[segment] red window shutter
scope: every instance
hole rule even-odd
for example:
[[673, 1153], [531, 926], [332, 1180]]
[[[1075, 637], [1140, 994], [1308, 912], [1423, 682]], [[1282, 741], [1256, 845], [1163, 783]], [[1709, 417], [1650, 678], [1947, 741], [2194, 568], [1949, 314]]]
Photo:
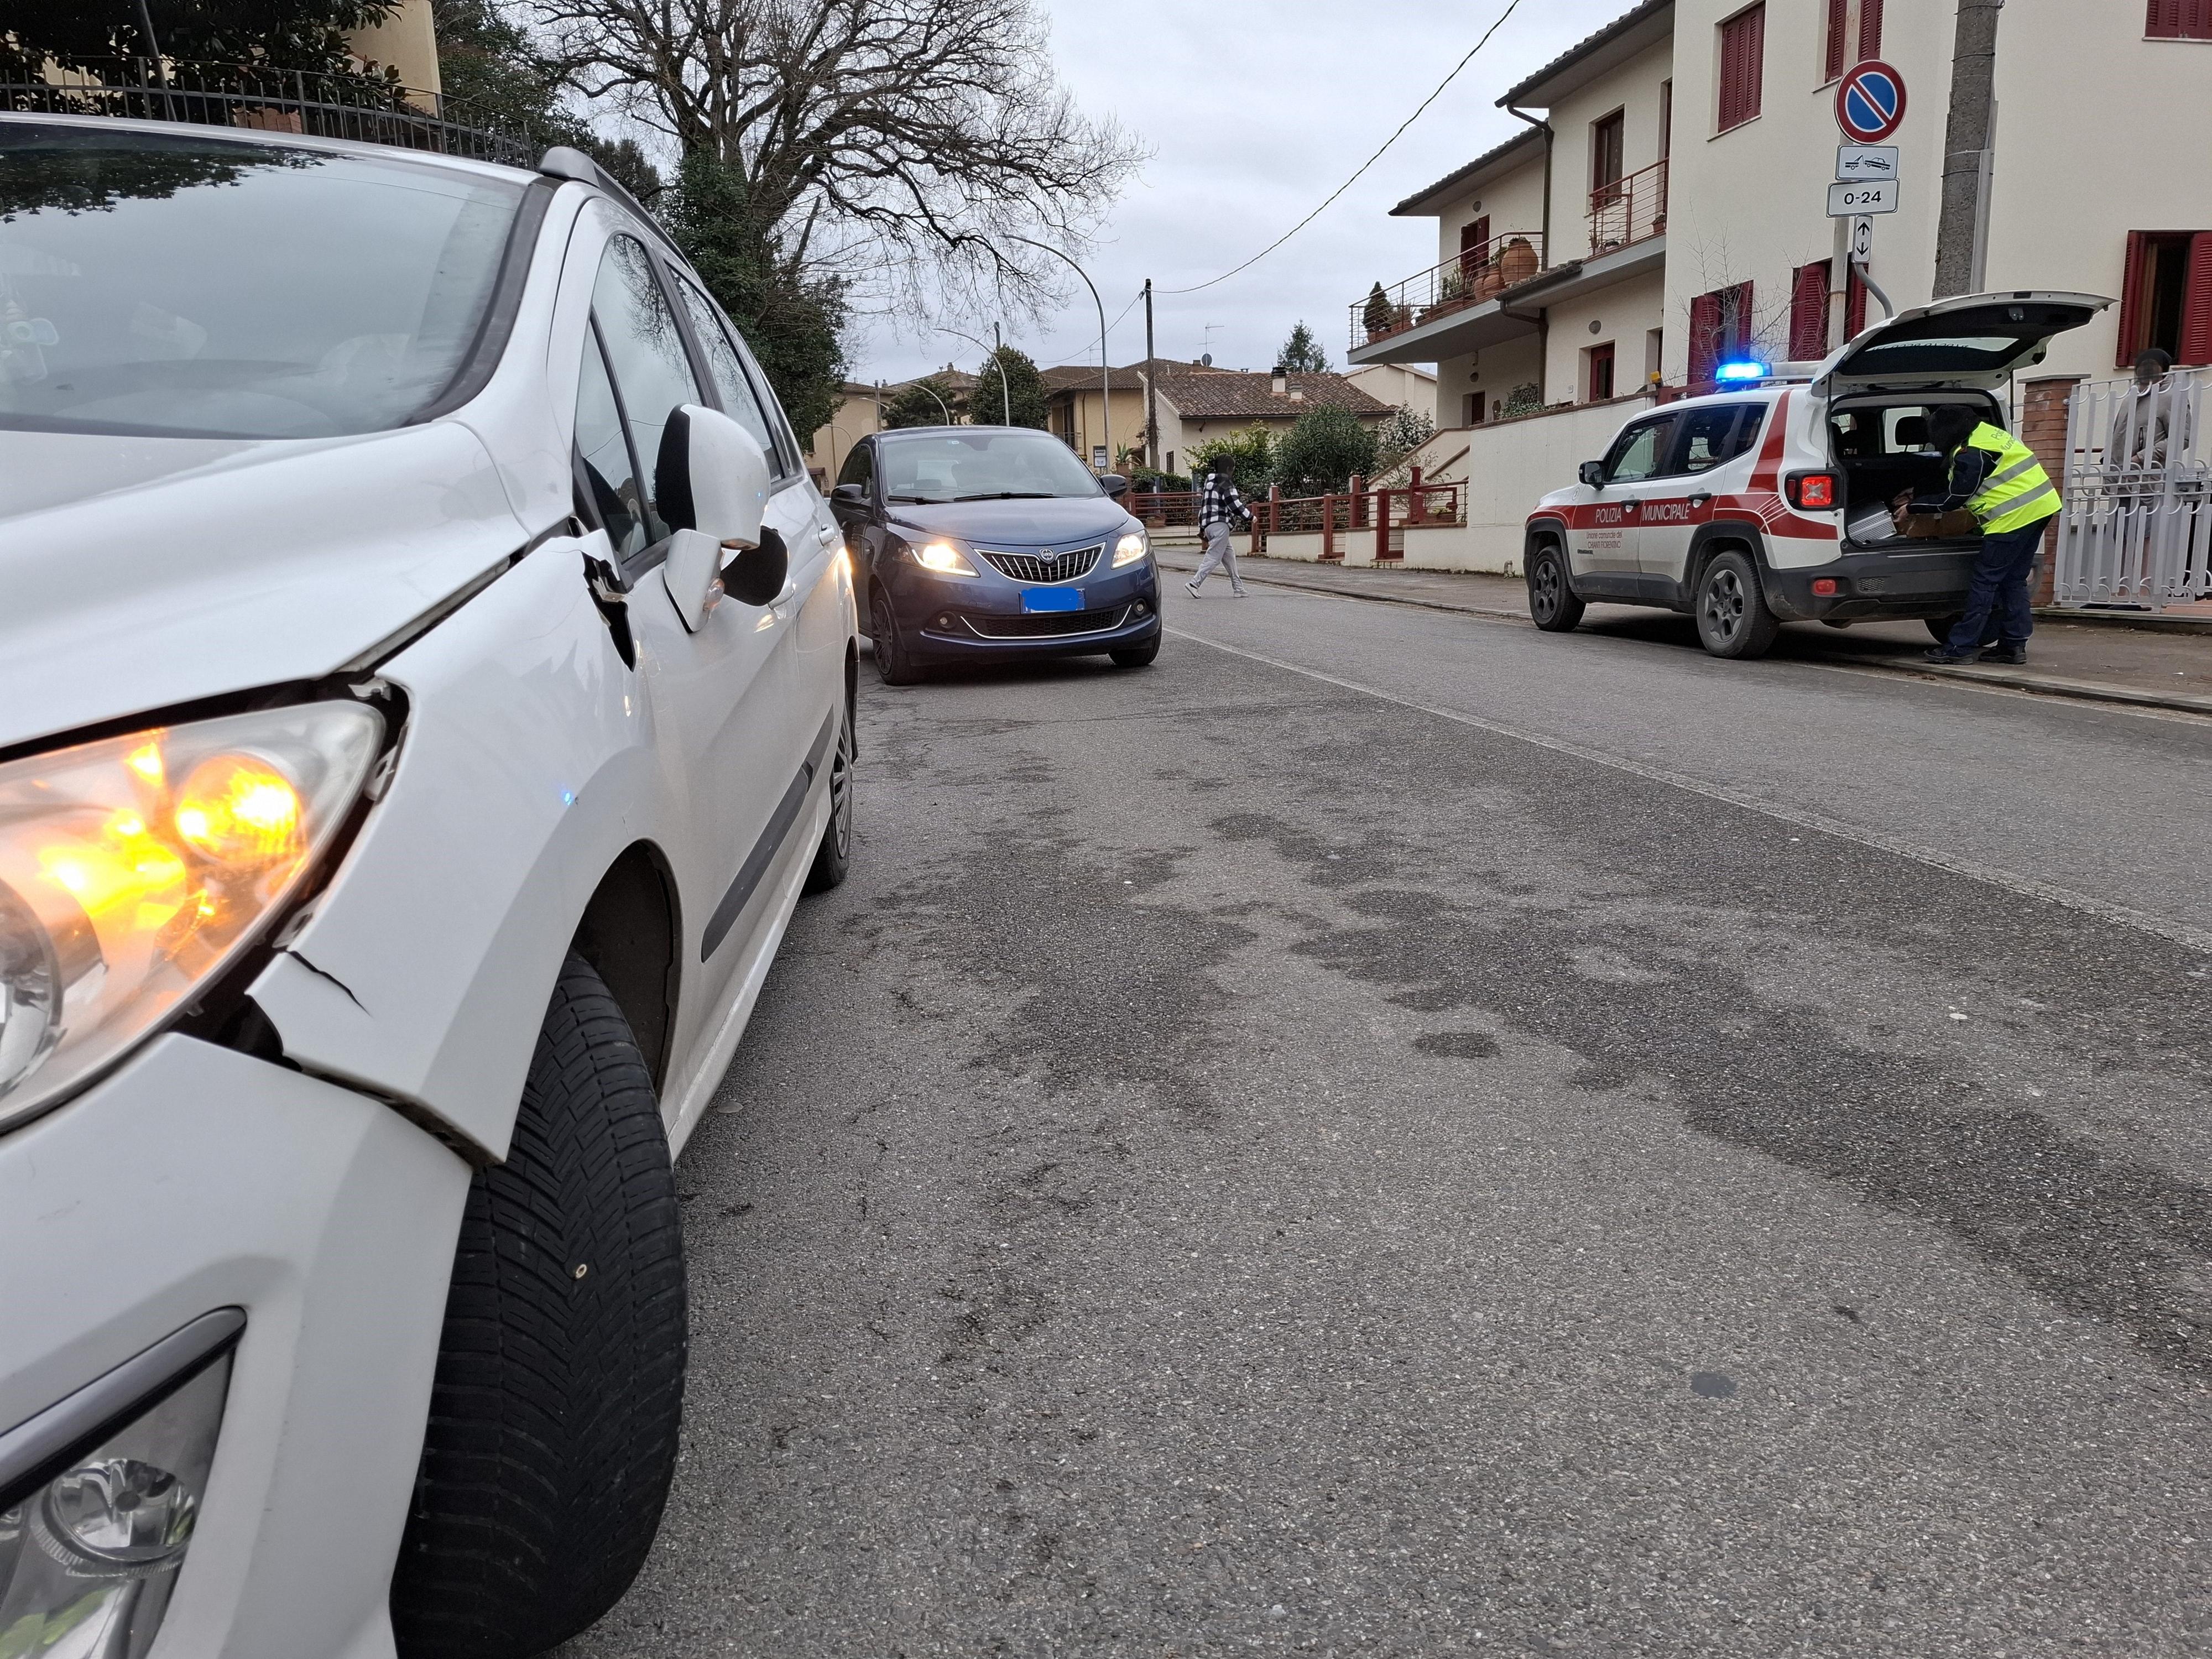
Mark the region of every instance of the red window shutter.
[[1722, 322], [1721, 295], [1717, 292], [1698, 295], [1692, 300], [1687, 380], [1692, 386], [1711, 383], [1719, 358]]
[[1764, 4], [1753, 7], [1721, 25], [1721, 81], [1717, 113], [1719, 130], [1725, 131], [1760, 113], [1763, 71]]
[[2186, 38], [2199, 40], [2212, 40], [2212, 0], [2183, 0], [2182, 33]]
[[2148, 295], [2144, 290], [2150, 274], [2150, 240], [2146, 232], [2132, 231], [2128, 234], [2117, 341], [2117, 364], [2123, 368], [2131, 367], [2147, 337]]
[[1839, 78], [1849, 65], [1845, 61], [1847, 49], [1849, 0], [1829, 0], [1826, 40], [1825, 74], [1826, 79], [1832, 81]]
[[1850, 270], [1847, 285], [1845, 330], [1848, 337], [1856, 337], [1865, 328], [1868, 291], [1856, 266], [1853, 264]]
[[2189, 367], [2212, 364], [2212, 232], [2199, 232], [2191, 238], [2188, 258], [2187, 278], [2178, 360]]
[[1796, 362], [1814, 362], [1827, 356], [1829, 288], [1829, 264], [1826, 260], [1798, 268], [1795, 274], [1790, 316], [1790, 357]]
[[2184, 0], [2148, 0], [2146, 33], [2149, 38], [2183, 38]]
[[1858, 41], [1858, 59], [1863, 62], [1881, 57], [1883, 14], [1883, 0], [1862, 0]]

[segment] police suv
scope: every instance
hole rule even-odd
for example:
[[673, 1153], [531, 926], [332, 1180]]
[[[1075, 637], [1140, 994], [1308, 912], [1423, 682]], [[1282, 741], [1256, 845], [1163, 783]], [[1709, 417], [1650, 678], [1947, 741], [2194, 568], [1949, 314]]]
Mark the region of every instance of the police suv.
[[2002, 392], [2015, 372], [2042, 362], [2053, 336], [2086, 323], [2112, 301], [2076, 293], [2024, 292], [1962, 296], [1906, 311], [1865, 330], [1820, 364], [1771, 377], [1760, 364], [1723, 366], [1743, 377], [1740, 388], [1674, 402], [1628, 421], [1601, 459], [1583, 463], [1577, 484], [1545, 495], [1525, 525], [1524, 563], [1533, 621], [1544, 631], [1572, 630], [1591, 601], [1659, 606], [1693, 615], [1705, 648], [1720, 658], [1755, 658], [1770, 648], [1782, 622], [1923, 618], [1940, 641], [1963, 608], [1980, 532], [1968, 521], [1898, 529], [1890, 505], [1899, 494], [1940, 494], [1948, 465], [1928, 441], [1928, 415], [1940, 404], [1965, 404], [1984, 420], [2005, 424]]

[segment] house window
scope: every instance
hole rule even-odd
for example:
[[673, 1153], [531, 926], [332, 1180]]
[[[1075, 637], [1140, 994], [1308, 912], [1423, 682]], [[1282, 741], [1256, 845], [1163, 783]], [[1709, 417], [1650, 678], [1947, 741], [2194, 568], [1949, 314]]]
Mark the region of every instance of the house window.
[[1660, 107], [1658, 159], [1664, 161], [1670, 157], [1674, 91], [1673, 83], [1671, 78], [1662, 81], [1660, 90]]
[[1739, 357], [1750, 345], [1753, 331], [1753, 285], [1747, 282], [1697, 296], [1692, 301], [1688, 380], [1694, 384], [1713, 383], [1718, 364]]
[[1817, 362], [1828, 354], [1828, 335], [1831, 262], [1825, 260], [1799, 267], [1794, 274], [1790, 319], [1790, 358], [1798, 362]]
[[2149, 0], [2145, 34], [2154, 39], [2212, 40], [2212, 0]]
[[1491, 234], [1489, 216], [1481, 215], [1462, 228], [1460, 237], [1460, 267], [1462, 276], [1470, 282], [1478, 280], [1481, 267], [1486, 261]]
[[1881, 56], [1884, 0], [1827, 0], [1827, 16], [1825, 34], [1824, 80], [1833, 82], [1857, 63], [1876, 58]]
[[1719, 64], [1717, 131], [1725, 131], [1756, 118], [1760, 113], [1763, 79], [1765, 7], [1759, 3], [1719, 24]]
[[1644, 378], [1646, 385], [1658, 384], [1662, 379], [1664, 337], [1662, 329], [1653, 329], [1647, 331], [1645, 344]]
[[1480, 391], [1464, 394], [1462, 400], [1462, 424], [1468, 427], [1483, 424], [1486, 414], [1486, 395]]
[[1609, 342], [1589, 349], [1583, 353], [1586, 362], [1584, 380], [1586, 402], [1595, 403], [1610, 400], [1614, 395], [1615, 346]]
[[1594, 202], [1607, 199], [1614, 193], [1608, 188], [1618, 185], [1623, 176], [1625, 155], [1625, 112], [1617, 110], [1592, 125], [1591, 143], [1591, 186]]
[[2163, 349], [2181, 363], [2194, 366], [2212, 363], [2212, 231], [2193, 232], [2133, 232], [2129, 234], [2118, 334], [2118, 363], [2130, 368], [2139, 353], [2148, 348]]

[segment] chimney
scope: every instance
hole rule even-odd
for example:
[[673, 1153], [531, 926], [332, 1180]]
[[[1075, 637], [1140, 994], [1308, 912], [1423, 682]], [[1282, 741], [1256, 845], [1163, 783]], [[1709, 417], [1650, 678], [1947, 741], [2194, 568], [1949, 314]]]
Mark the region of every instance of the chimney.
[[1278, 397], [1285, 396], [1288, 391], [1288, 372], [1285, 366], [1279, 364], [1273, 369], [1271, 388], [1273, 394]]

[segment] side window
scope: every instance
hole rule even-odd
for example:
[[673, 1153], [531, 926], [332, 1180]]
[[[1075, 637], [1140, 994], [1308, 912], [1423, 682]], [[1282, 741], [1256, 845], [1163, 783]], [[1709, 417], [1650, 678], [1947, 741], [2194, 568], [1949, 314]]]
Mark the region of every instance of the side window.
[[1668, 415], [1632, 426], [1617, 439], [1605, 465], [1607, 481], [1614, 483], [1639, 482], [1658, 475], [1666, 461], [1678, 417]]
[[[1672, 471], [1688, 474], [1700, 473], [1720, 465], [1741, 453], [1741, 446], [1734, 442], [1734, 434], [1747, 423], [1747, 411], [1739, 405], [1697, 409], [1683, 417], [1680, 455]], [[1755, 416], [1750, 416], [1750, 423], [1755, 425]]]
[[838, 484], [859, 484], [865, 487], [872, 483], [873, 470], [873, 447], [865, 443], [854, 448], [849, 455], [836, 481]]
[[638, 471], [594, 329], [586, 333], [576, 411], [575, 443], [580, 487], [619, 560], [637, 553], [648, 544]]
[[776, 472], [783, 471], [770, 425], [714, 306], [686, 279], [679, 277], [677, 286], [701, 345], [708, 373], [720, 395], [722, 409], [759, 441]]
[[622, 234], [609, 241], [594, 287], [592, 309], [635, 459], [647, 484], [641, 500], [647, 544], [661, 540], [669, 532], [659, 516], [651, 481], [669, 417], [680, 404], [702, 402], [675, 319], [642, 243]]
[[1723, 459], [1730, 459], [1752, 449], [1756, 446], [1771, 405], [1762, 402], [1746, 405], [1743, 418], [1736, 428]]

